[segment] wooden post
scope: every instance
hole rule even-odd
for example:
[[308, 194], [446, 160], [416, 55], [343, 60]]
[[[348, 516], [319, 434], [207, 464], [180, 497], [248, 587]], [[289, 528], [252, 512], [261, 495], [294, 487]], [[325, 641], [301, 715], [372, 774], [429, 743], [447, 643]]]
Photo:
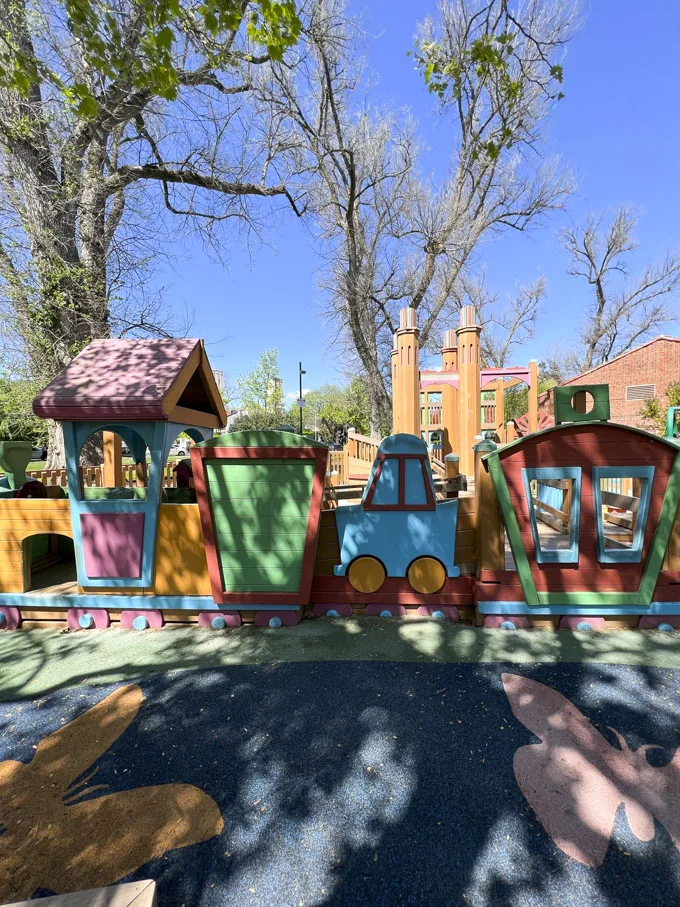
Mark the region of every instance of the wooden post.
[[480, 441], [474, 448], [474, 463], [475, 491], [477, 502], [476, 558], [477, 564], [477, 575], [481, 576], [481, 570], [486, 569], [499, 571], [504, 569], [505, 561], [505, 550], [504, 529], [491, 478], [481, 460], [482, 456], [496, 449], [496, 445], [490, 441]]
[[392, 432], [396, 434], [401, 431], [401, 414], [400, 397], [399, 374], [399, 354], [397, 333], [394, 333], [393, 348], [391, 354], [392, 388]]
[[533, 433], [537, 431], [538, 425], [538, 362], [533, 358], [529, 363], [530, 380], [529, 397], [529, 433]]
[[461, 472], [467, 476], [474, 475], [474, 456], [473, 452], [474, 440], [481, 432], [480, 351], [480, 339], [481, 327], [475, 323], [474, 306], [463, 306], [460, 311], [460, 327], [456, 330], [458, 341], [459, 390], [459, 412], [460, 466]]
[[504, 387], [505, 383], [501, 378], [496, 383], [496, 398], [495, 421], [497, 427], [497, 431], [502, 443], [505, 441], [504, 435], [505, 423], [504, 401], [505, 393]]
[[517, 434], [513, 420], [506, 423], [506, 443], [510, 443], [517, 439]]
[[396, 394], [393, 389], [393, 422], [399, 431], [421, 437], [420, 375], [419, 364], [419, 331], [416, 324], [416, 311], [412, 308], [406, 307], [400, 310], [400, 327], [395, 336], [395, 347], [392, 357], [392, 364], [397, 367], [393, 372], [393, 381], [396, 374]]
[[104, 459], [103, 468], [103, 486], [109, 488], [118, 488], [123, 487], [122, 448], [122, 442], [120, 436], [112, 432], [106, 431], [103, 434], [103, 455]]
[[[445, 477], [447, 481], [457, 479], [459, 475], [459, 464], [460, 458], [454, 454], [447, 454], [444, 459], [445, 463]], [[446, 498], [458, 498], [459, 493], [457, 487], [453, 490], [449, 489], [447, 484], [446, 493]]]
[[147, 481], [147, 470], [145, 461], [137, 461], [135, 465], [136, 479], [136, 483], [137, 487], [146, 487]]

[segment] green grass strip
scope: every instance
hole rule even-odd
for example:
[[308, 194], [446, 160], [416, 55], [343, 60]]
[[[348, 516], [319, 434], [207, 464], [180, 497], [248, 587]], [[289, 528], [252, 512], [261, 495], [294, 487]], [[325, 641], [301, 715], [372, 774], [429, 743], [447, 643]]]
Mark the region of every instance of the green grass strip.
[[137, 632], [117, 629], [66, 633], [55, 630], [0, 632], [0, 701], [39, 697], [64, 687], [131, 681], [148, 675], [237, 665], [337, 661], [365, 661], [435, 663], [605, 663], [680, 668], [680, 635], [650, 631], [607, 631], [591, 633], [540, 630], [518, 631], [488, 630], [428, 620], [393, 620], [362, 618], [350, 620], [328, 619], [305, 620], [295, 628], [271, 630], [248, 626], [232, 631], [219, 632], [195, 627], [167, 627], [161, 630]]

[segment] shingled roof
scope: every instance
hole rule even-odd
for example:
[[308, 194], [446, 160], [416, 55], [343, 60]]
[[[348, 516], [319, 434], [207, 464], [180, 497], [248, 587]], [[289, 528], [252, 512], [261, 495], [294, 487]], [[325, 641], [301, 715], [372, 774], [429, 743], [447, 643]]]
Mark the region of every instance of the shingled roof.
[[218, 428], [226, 424], [226, 413], [202, 341], [197, 339], [153, 339], [149, 340], [94, 340], [33, 400], [33, 410], [38, 416], [63, 421], [122, 420], [126, 421], [161, 420]]

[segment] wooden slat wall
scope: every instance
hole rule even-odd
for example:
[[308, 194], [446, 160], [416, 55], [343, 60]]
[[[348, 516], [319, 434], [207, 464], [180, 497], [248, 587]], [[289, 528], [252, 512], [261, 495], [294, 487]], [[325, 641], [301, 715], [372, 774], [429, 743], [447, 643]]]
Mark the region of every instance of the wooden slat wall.
[[67, 499], [0, 499], [0, 592], [25, 592], [22, 541], [30, 535], [55, 533], [73, 538], [72, 533], [69, 503]]

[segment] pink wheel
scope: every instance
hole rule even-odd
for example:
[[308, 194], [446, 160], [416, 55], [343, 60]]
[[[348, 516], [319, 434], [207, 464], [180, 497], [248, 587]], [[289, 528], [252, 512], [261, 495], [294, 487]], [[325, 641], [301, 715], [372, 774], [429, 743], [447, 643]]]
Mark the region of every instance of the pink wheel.
[[86, 629], [107, 629], [110, 625], [110, 617], [107, 609], [94, 609], [90, 610], [77, 608], [70, 608], [67, 613], [67, 626], [71, 629], [75, 630]]
[[419, 616], [430, 617], [441, 620], [447, 620], [455, 623], [459, 621], [459, 614], [458, 609], [454, 606], [441, 606], [429, 605], [427, 606], [420, 606], [418, 609]]
[[120, 624], [122, 628], [138, 630], [153, 629], [158, 629], [164, 626], [164, 619], [160, 610], [125, 610], [120, 612]]
[[240, 627], [242, 623], [241, 614], [236, 611], [204, 611], [199, 613], [198, 620], [199, 626], [217, 630], [228, 628]]
[[484, 628], [511, 629], [525, 629], [529, 627], [529, 622], [528, 617], [516, 615], [507, 616], [503, 615], [487, 615], [484, 620]]
[[669, 627], [675, 630], [680, 629], [680, 615], [664, 615], [662, 616], [641, 616], [638, 625], [639, 629], [656, 629], [658, 628], [665, 629]]
[[352, 606], [346, 603], [338, 604], [317, 603], [313, 607], [313, 614], [316, 616], [339, 617], [352, 617], [353, 613]]
[[406, 608], [402, 605], [390, 605], [368, 604], [367, 603], [365, 612], [366, 616], [373, 617], [401, 617], [406, 616]]
[[605, 618], [601, 617], [564, 616], [560, 619], [559, 626], [560, 629], [568, 629], [588, 632], [590, 630], [601, 630], [605, 629], [606, 623]]
[[22, 617], [19, 609], [11, 607], [0, 606], [0, 630], [17, 630], [21, 625], [22, 621]]
[[278, 628], [285, 626], [294, 626], [298, 624], [299, 620], [299, 612], [294, 611], [262, 610], [257, 610], [255, 614], [254, 622], [255, 626], [263, 627]]

